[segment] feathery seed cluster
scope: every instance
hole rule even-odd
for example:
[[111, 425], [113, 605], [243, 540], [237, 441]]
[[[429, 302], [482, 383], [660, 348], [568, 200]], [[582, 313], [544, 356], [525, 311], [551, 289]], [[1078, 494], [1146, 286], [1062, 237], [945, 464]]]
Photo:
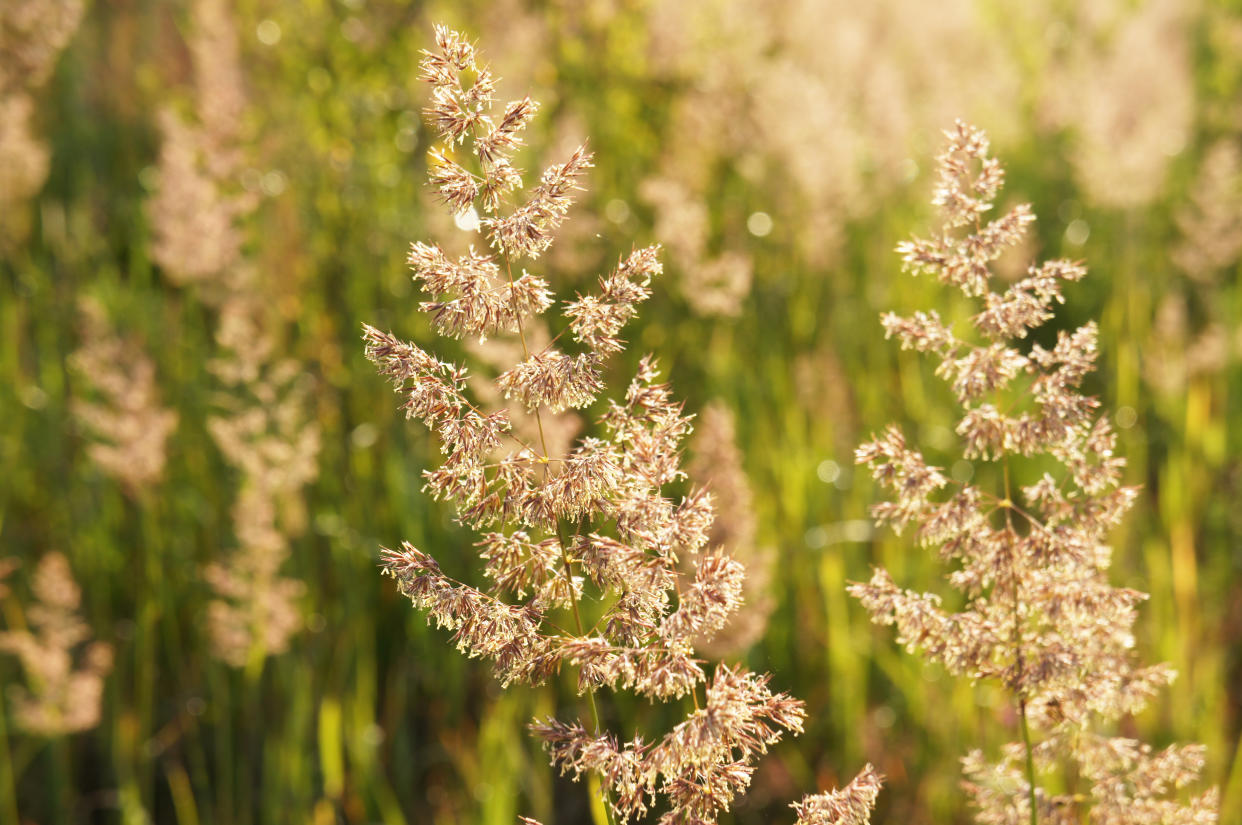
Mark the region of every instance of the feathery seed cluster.
[[[996, 765], [976, 751], [964, 759], [967, 787], [979, 809], [978, 821], [990, 825], [1086, 821], [1124, 825], [1215, 822], [1217, 800], [1214, 788], [1183, 803], [1165, 796], [1197, 778], [1204, 749], [1173, 746], [1158, 752], [1135, 740], [1096, 733], [1098, 726], [1139, 710], [1174, 674], [1164, 665], [1141, 667], [1135, 663], [1133, 625], [1142, 593], [1109, 585], [1107, 535], [1134, 501], [1136, 489], [1120, 484], [1124, 460], [1116, 455], [1116, 438], [1096, 399], [1080, 393], [1081, 380], [1095, 367], [1096, 324], [1059, 334], [1053, 347], [1021, 346], [1029, 331], [1049, 319], [1065, 284], [1082, 279], [1086, 270], [1075, 262], [1050, 260], [999, 294], [991, 291], [989, 266], [1005, 248], [1017, 244], [1033, 216], [1025, 204], [985, 224], [1004, 177], [983, 133], [959, 121], [942, 156], [934, 203], [941, 208], [945, 229], [933, 238], [905, 242], [898, 247], [910, 272], [927, 273], [983, 302], [968, 337], [961, 337], [934, 312], [883, 316], [885, 330], [905, 347], [938, 356], [937, 373], [950, 383], [963, 411], [957, 430], [966, 458], [998, 463], [1004, 489], [951, 481], [892, 427], [857, 450], [857, 458], [894, 497], [874, 508], [876, 519], [900, 531], [913, 525], [920, 545], [938, 548], [941, 558], [956, 565], [947, 578], [967, 599], [962, 612], [945, 612], [938, 596], [903, 590], [880, 568], [869, 582], [849, 588], [879, 623], [896, 626], [898, 641], [961, 676], [998, 680], [1016, 697], [1024, 743], [1007, 747]], [[1015, 489], [1020, 457], [1048, 456], [1061, 466]], [[1037, 787], [1037, 776], [1061, 770], [1073, 777], [1066, 791]]]
[[242, 480], [232, 513], [238, 547], [222, 562], [210, 564], [203, 574], [219, 596], [209, 607], [209, 623], [215, 655], [237, 667], [284, 651], [302, 622], [294, 602], [303, 590], [302, 582], [278, 574], [289, 552], [289, 536], [302, 527], [301, 488], [316, 476], [320, 433], [309, 412], [311, 386], [301, 364], [277, 355], [278, 334], [265, 284], [244, 251], [245, 222], [257, 205], [237, 184], [243, 165], [242, 121], [246, 105], [237, 34], [227, 3], [222, 0], [195, 0], [192, 8], [194, 28], [190, 46], [194, 64], [197, 122], [189, 122], [169, 111], [161, 116], [166, 135], [159, 159], [159, 190], [149, 205], [156, 238], [155, 259], [174, 283], [195, 287], [198, 297], [217, 311], [216, 340], [222, 354], [209, 365], [222, 385], [218, 413], [207, 422], [211, 434], [227, 461], [239, 471]]
[[159, 482], [163, 474], [166, 455], [166, 441], [177, 426], [177, 413], [162, 406], [155, 377], [155, 367], [148, 355], [135, 340], [121, 338], [112, 328], [102, 306], [95, 301], [83, 300], [80, 305], [82, 320], [82, 343], [70, 360], [71, 365], [98, 398], [94, 400], [78, 399], [71, 406], [74, 416], [93, 438], [87, 452], [103, 473], [119, 481], [128, 495], [135, 496]]
[[[105, 642], [90, 642], [91, 630], [79, 615], [81, 591], [73, 577], [67, 560], [61, 553], [49, 552], [40, 559], [32, 581], [33, 603], [25, 608], [25, 619], [31, 629], [0, 631], [0, 651], [17, 655], [27, 675], [28, 688], [11, 687], [15, 718], [21, 729], [39, 736], [59, 736], [95, 728], [100, 719], [104, 682], [113, 665], [113, 647]], [[0, 599], [6, 595], [2, 578], [16, 566], [13, 559], [0, 560]], [[74, 666], [75, 652], [81, 645], [80, 665]]]
[[775, 605], [768, 591], [772, 568], [775, 562], [775, 548], [759, 545], [757, 539], [757, 518], [754, 511], [752, 490], [742, 464], [742, 453], [737, 444], [734, 413], [722, 402], [713, 402], [702, 410], [692, 443], [694, 456], [689, 467], [690, 474], [710, 486], [719, 510], [708, 535], [712, 544], [731, 548], [735, 558], [746, 566], [747, 575], [743, 590], [743, 604], [729, 619], [724, 628], [712, 637], [696, 639], [696, 648], [716, 658], [744, 652], [762, 637], [768, 625], [768, 618]]
[[[501, 683], [543, 683], [566, 666], [577, 669], [579, 693], [589, 698], [592, 723], [546, 719], [531, 726], [563, 773], [595, 773], [603, 783], [609, 816], [626, 823], [660, 806], [662, 825], [712, 823], [749, 784], [754, 760], [785, 733], [802, 730], [803, 704], [768, 687], [769, 676], [721, 665], [710, 677], [695, 653], [694, 640], [718, 632], [740, 603], [745, 569], [722, 549], [708, 545], [713, 499], [700, 489], [673, 500], [663, 488], [683, 478], [679, 453], [691, 424], [650, 358], [643, 360], [622, 401], [608, 401], [600, 436], [580, 438], [564, 455], [549, 452], [542, 422], [545, 415], [594, 405], [603, 387], [601, 368], [607, 356], [624, 348], [620, 334], [662, 270], [656, 246], [633, 251], [599, 281], [599, 291], [563, 304], [564, 329], [543, 348], [532, 350], [526, 331], [554, 301], [546, 280], [512, 268], [521, 259], [534, 260], [549, 247], [592, 156], [582, 147], [544, 173], [522, 203], [505, 214], [506, 199], [522, 190], [521, 175], [511, 161], [522, 131], [538, 106], [528, 98], [493, 109], [494, 78], [461, 34], [437, 26], [437, 51], [424, 53], [422, 76], [434, 87], [427, 117], [446, 143], [431, 153], [431, 184], [454, 213], [481, 207], [483, 229], [495, 253], [472, 252], [454, 261], [436, 245], [414, 244], [407, 262], [433, 299], [423, 304], [441, 334], [476, 338], [517, 332], [523, 360], [494, 379], [495, 391], [535, 418], [537, 440], [518, 433], [507, 410], [483, 411], [470, 400], [470, 373], [386, 332], [365, 325], [366, 355], [404, 398], [405, 415], [421, 420], [440, 439], [444, 460], [426, 475], [426, 488], [436, 499], [454, 502], [461, 523], [487, 529], [478, 543], [489, 585], [484, 591], [448, 577], [433, 558], [411, 545], [383, 552], [383, 566], [409, 598], [445, 628], [464, 654], [489, 658]], [[693, 694], [698, 709], [666, 735], [648, 743], [640, 735], [624, 743], [600, 727], [594, 695], [605, 688], [665, 701]], [[863, 823], [879, 782], [863, 779], [836, 819], [808, 813], [806, 822]], [[605, 606], [592, 627], [586, 626], [580, 604], [588, 591]], [[565, 612], [572, 615], [572, 632], [560, 630]], [[575, 353], [557, 347], [561, 340], [578, 345]], [[807, 812], [825, 808], [807, 800]]]
[[47, 81], [57, 58], [77, 29], [85, 9], [83, 0], [9, 0], [0, 7], [0, 251], [19, 244], [28, 232], [28, 216], [22, 207], [43, 185], [49, 169], [49, 150], [32, 131], [36, 113], [35, 91]]

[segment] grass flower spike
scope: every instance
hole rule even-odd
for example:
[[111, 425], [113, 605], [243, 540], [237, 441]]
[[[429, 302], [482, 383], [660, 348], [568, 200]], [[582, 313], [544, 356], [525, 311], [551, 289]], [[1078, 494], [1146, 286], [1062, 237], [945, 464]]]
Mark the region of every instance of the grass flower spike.
[[[14, 706], [14, 718], [23, 730], [38, 736], [55, 737], [93, 729], [100, 723], [105, 679], [113, 668], [113, 647], [105, 642], [91, 640], [91, 630], [80, 614], [81, 590], [74, 578], [67, 559], [60, 553], [48, 552], [39, 560], [31, 582], [32, 599], [25, 607], [11, 603], [7, 616], [24, 616], [25, 627], [0, 631], [0, 651], [17, 655], [27, 676], [29, 689], [13, 685], [6, 687]], [[16, 560], [0, 558], [0, 600], [9, 595], [2, 580], [16, 565]]]
[[[490, 661], [500, 682], [542, 684], [564, 669], [573, 668], [591, 721], [544, 719], [530, 725], [562, 773], [599, 777], [611, 822], [628, 822], [658, 810], [663, 824], [713, 822], [750, 783], [754, 760], [788, 732], [802, 731], [803, 703], [770, 687], [770, 676], [722, 664], [710, 674], [696, 655], [695, 640], [718, 632], [740, 604], [745, 570], [722, 548], [709, 544], [713, 498], [700, 488], [671, 499], [665, 487], [685, 478], [678, 462], [691, 423], [650, 358], [643, 359], [623, 398], [607, 402], [596, 434], [580, 438], [564, 452], [550, 452], [543, 421], [565, 410], [595, 407], [605, 386], [601, 369], [607, 357], [625, 347], [620, 334], [662, 271], [658, 247], [636, 248], [599, 279], [599, 290], [563, 303], [561, 330], [541, 349], [531, 346], [542, 314], [554, 304], [553, 290], [541, 276], [514, 267], [547, 251], [592, 158], [583, 146], [545, 171], [526, 197], [512, 156], [537, 105], [528, 98], [494, 108], [495, 79], [460, 33], [436, 28], [437, 51], [425, 53], [421, 70], [434, 91], [426, 116], [444, 142], [431, 153], [431, 183], [454, 214], [478, 209], [493, 252], [452, 257], [436, 245], [415, 243], [407, 261], [432, 299], [422, 305], [439, 333], [458, 338], [516, 335], [521, 345], [519, 363], [499, 372], [492, 392], [475, 392], [467, 370], [371, 326], [363, 327], [367, 356], [403, 397], [406, 416], [421, 420], [440, 439], [444, 461], [425, 475], [427, 492], [456, 506], [459, 522], [482, 531], [477, 543], [488, 585], [482, 590], [447, 576], [434, 558], [409, 544], [382, 553], [382, 564], [401, 590], [452, 636], [460, 651]], [[694, 712], [661, 737], [623, 740], [603, 729], [596, 693], [625, 690], [660, 702], [693, 696]], [[506, 409], [484, 411], [470, 399], [488, 395], [507, 399], [536, 421], [534, 437], [524, 437]], [[871, 808], [866, 791], [849, 792]]]
[[118, 481], [128, 496], [138, 497], [158, 483], [163, 475], [168, 440], [177, 426], [177, 414], [162, 405], [156, 380], [154, 364], [137, 341], [120, 337], [112, 328], [102, 306], [98, 302], [86, 299], [81, 302], [82, 346], [72, 355], [71, 364], [95, 399], [76, 399], [71, 409], [80, 426], [92, 437], [87, 452], [102, 472]]
[[303, 624], [298, 602], [305, 584], [281, 574], [295, 537], [305, 525], [302, 489], [317, 477], [321, 433], [313, 411], [315, 384], [303, 365], [281, 353], [283, 323], [273, 308], [274, 282], [247, 248], [259, 202], [239, 184], [249, 148], [242, 132], [246, 107], [239, 41], [231, 5], [223, 0], [197, 0], [191, 5], [193, 28], [189, 44], [194, 66], [194, 120], [166, 111], [160, 116], [165, 133], [158, 166], [159, 188], [148, 205], [155, 234], [154, 256], [164, 274], [176, 284], [192, 288], [195, 296], [215, 313], [217, 356], [208, 363], [221, 388], [208, 428], [222, 456], [241, 476], [231, 513], [237, 546], [202, 571], [217, 596], [208, 606], [208, 622], [214, 654], [230, 665], [257, 670], [268, 656], [284, 653]]
[[953, 482], [892, 427], [857, 450], [857, 458], [893, 496], [873, 509], [877, 520], [901, 531], [911, 527], [921, 545], [937, 548], [943, 561], [955, 564], [948, 581], [965, 596], [964, 610], [947, 612], [938, 596], [903, 590], [880, 568], [869, 583], [850, 587], [878, 623], [896, 626], [898, 641], [961, 676], [999, 681], [1014, 696], [1023, 742], [1005, 748], [998, 763], [975, 751], [964, 759], [967, 788], [987, 825], [1092, 822], [1126, 825], [1215, 822], [1216, 790], [1180, 801], [1174, 792], [1197, 778], [1205, 754], [1200, 746], [1171, 746], [1158, 752], [1140, 741], [1096, 732], [1125, 715], [1135, 713], [1174, 676], [1168, 666], [1140, 666], [1135, 662], [1133, 624], [1143, 593], [1110, 585], [1107, 537], [1136, 498], [1136, 489], [1121, 485], [1124, 460], [1116, 455], [1116, 436], [1096, 400], [1079, 390], [1097, 355], [1095, 323], [1058, 335], [1052, 345], [1026, 344], [1027, 334], [1051, 318], [1065, 286], [1086, 275], [1079, 263], [1057, 259], [1035, 267], [1002, 292], [993, 292], [989, 266], [1006, 248], [1017, 244], [1034, 216], [1025, 204], [986, 222], [1004, 177], [983, 133], [959, 121], [942, 156], [934, 203], [942, 209], [943, 233], [899, 245], [907, 270], [930, 274], [982, 303], [967, 332], [961, 334], [932, 311], [882, 317], [885, 330], [905, 347], [938, 357], [937, 374], [949, 382], [963, 412], [955, 432], [962, 438], [964, 458], [984, 462], [979, 484]]

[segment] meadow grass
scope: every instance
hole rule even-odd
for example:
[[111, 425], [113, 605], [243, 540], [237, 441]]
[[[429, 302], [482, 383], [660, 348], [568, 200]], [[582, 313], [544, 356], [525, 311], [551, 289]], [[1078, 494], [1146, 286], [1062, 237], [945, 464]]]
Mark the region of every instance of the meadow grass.
[[[360, 321], [431, 337], [411, 313], [415, 292], [401, 261], [406, 243], [439, 231], [422, 184], [430, 135], [419, 123], [424, 92], [412, 78], [433, 19], [479, 35], [515, 89], [532, 85], [548, 105], [529, 142], [539, 153], [586, 133], [595, 151], [626, 163], [596, 170], [582, 212], [600, 216], [617, 200], [629, 209], [619, 224], [602, 218], [564, 242], [567, 271], [595, 273], [633, 241], [654, 242], [655, 208], [634, 195], [651, 169], [687, 170], [686, 124], [715, 104], [724, 123], [740, 115], [693, 81], [716, 55], [730, 66], [798, 53], [791, 34], [766, 51], [711, 29], [726, 17], [704, 1], [692, 30], [709, 32], [672, 62], [652, 4], [367, 3], [240, 2], [236, 8], [260, 175], [277, 170], [256, 212], [256, 265], [279, 276], [272, 305], [285, 323], [281, 349], [319, 380], [312, 408], [322, 436], [318, 478], [306, 488], [307, 530], [294, 540], [283, 573], [307, 584], [297, 607], [306, 624], [289, 651], [246, 673], [212, 658], [204, 618], [212, 595], [199, 573], [233, 543], [230, 513], [239, 478], [212, 445], [214, 316], [153, 265], [148, 208], [161, 139], [153, 113], [168, 102], [189, 109], [188, 7], [141, 0], [126, 5], [93, 3], [39, 94], [35, 133], [51, 150], [47, 183], [27, 204], [31, 233], [0, 260], [0, 543], [23, 563], [2, 616], [14, 628], [36, 560], [51, 550], [68, 557], [92, 631], [116, 650], [97, 729], [50, 741], [20, 732], [5, 692], [0, 819], [192, 822], [366, 821], [511, 823], [518, 811], [551, 821], [581, 821], [586, 811], [556, 806], [571, 795], [513, 724], [553, 710], [548, 690], [495, 691], [487, 670], [460, 658], [376, 574], [376, 547], [399, 536], [423, 548], [466, 548], [468, 536], [418, 491], [437, 448], [392, 414], [393, 400], [356, 351]], [[1226, 34], [1236, 28], [1237, 9], [1210, 3], [1186, 26], [1195, 123], [1152, 200], [1123, 209], [1094, 202], [1073, 164], [1073, 129], [1038, 118], [1050, 22], [1006, 14], [984, 1], [979, 17], [1032, 71], [1014, 97], [969, 97], [962, 108], [917, 121], [887, 155], [915, 166], [874, 165], [849, 155], [850, 168], [884, 192], [834, 219], [835, 241], [802, 217], [821, 215], [750, 126], [710, 147], [687, 185], [708, 208], [707, 254], [740, 247], [752, 257], [753, 282], [738, 317], [699, 316], [674, 285], [686, 274], [670, 260], [665, 283], [627, 333], [633, 354], [653, 350], [693, 412], [714, 399], [731, 409], [754, 496], [758, 543], [777, 550], [768, 633], [744, 657], [750, 668], [772, 671], [813, 709], [805, 734], [774, 753], [734, 822], [768, 822], [798, 790], [842, 784], [840, 770], [870, 760], [889, 778], [878, 821], [968, 822], [956, 757], [1002, 743], [1005, 702], [898, 651], [842, 593], [876, 562], [916, 589], [934, 589], [943, 571], [934, 559], [864, 525], [878, 491], [851, 467], [852, 447], [883, 422], [897, 420], [932, 445], [951, 436], [950, 395], [920, 359], [880, 343], [877, 307], [907, 311], [944, 301], [935, 287], [899, 273], [891, 247], [933, 218], [925, 203], [939, 130], [958, 113], [988, 127], [1009, 164], [1008, 188], [1042, 216], [1034, 242], [1046, 255], [1088, 258], [1093, 277], [1073, 290], [1063, 325], [1099, 318], [1101, 367], [1086, 389], [1115, 411], [1128, 482], [1143, 485], [1139, 505], [1112, 537], [1117, 581], [1151, 593], [1137, 628], [1138, 649], [1180, 671], [1164, 698], [1131, 723], [1146, 741], [1200, 741], [1208, 747], [1207, 781], [1222, 786], [1222, 822], [1242, 818], [1237, 682], [1239, 523], [1236, 510], [1239, 382], [1236, 349], [1217, 359], [1185, 359], [1211, 326], [1236, 329], [1242, 308], [1236, 260], [1201, 283], [1173, 264], [1178, 221], [1210, 144], [1237, 136], [1227, 113], [1242, 83], [1242, 68]], [[119, 329], [143, 342], [178, 422], [159, 489], [136, 501], [94, 466], [71, 409], [83, 388], [68, 364], [80, 341], [77, 299], [97, 297]], [[903, 78], [926, 77], [927, 60], [896, 47], [875, 56]], [[758, 211], [774, 220], [768, 235], [752, 235], [746, 223]], [[24, 679], [15, 661], [4, 657], [0, 679], [7, 685]], [[608, 378], [632, 375], [637, 360], [623, 353]], [[1076, 49], [1094, 42], [1060, 19]], [[1173, 380], [1154, 380], [1152, 364], [1173, 367]], [[1187, 307], [1181, 318], [1160, 309], [1173, 299]], [[830, 163], [846, 156], [800, 144]], [[638, 709], [618, 706], [619, 726]]]

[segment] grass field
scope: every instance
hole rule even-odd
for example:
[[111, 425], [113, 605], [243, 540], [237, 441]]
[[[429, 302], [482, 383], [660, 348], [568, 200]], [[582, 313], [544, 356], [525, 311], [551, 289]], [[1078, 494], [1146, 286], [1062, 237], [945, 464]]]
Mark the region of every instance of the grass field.
[[[435, 137], [420, 118], [429, 96], [416, 67], [436, 21], [477, 36], [507, 100], [528, 93], [544, 103], [517, 164], [534, 171], [587, 137], [597, 160], [557, 245], [536, 264], [560, 298], [573, 298], [636, 244], [663, 243], [665, 271], [603, 376], [619, 394], [644, 353], [653, 352], [691, 413], [716, 403], [731, 411], [753, 511], [753, 549], [771, 556], [767, 629], [750, 648], [729, 654], [808, 703], [806, 732], [775, 747], [728, 821], [792, 821], [788, 801], [847, 780], [868, 760], [888, 777], [873, 822], [970, 822], [959, 757], [1015, 739], [1013, 707], [998, 689], [954, 678], [902, 650], [844, 590], [880, 564], [911, 589], [946, 593], [936, 554], [869, 522], [880, 492], [854, 461], [853, 449], [892, 420], [939, 458], [953, 454], [954, 397], [927, 361], [885, 339], [878, 314], [936, 307], [949, 320], [972, 312], [933, 281], [902, 274], [896, 243], [933, 227], [933, 159], [956, 116], [986, 128], [1009, 171], [1002, 206], [1028, 200], [1037, 215], [1028, 254], [1083, 260], [1090, 269], [1038, 340], [1098, 319], [1100, 366], [1085, 386], [1111, 414], [1139, 501], [1113, 536], [1113, 583], [1150, 593], [1137, 622], [1139, 654], [1179, 671], [1173, 686], [1120, 729], [1153, 744], [1204, 743], [1207, 781], [1222, 788], [1221, 823], [1242, 822], [1242, 79], [1242, 7], [1235, 1], [1004, 4], [995, 0], [916, 2], [569, 0], [285, 0], [89, 2], [59, 49], [53, 28], [73, 17], [72, 1], [18, 0], [0, 22], [0, 230], [0, 554], [21, 562], [6, 578], [1, 623], [11, 634], [38, 623], [35, 573], [47, 553], [63, 553], [79, 588], [84, 632], [113, 652], [93, 699], [88, 682], [60, 696], [67, 707], [98, 701], [98, 719], [32, 731], [21, 702], [56, 680], [10, 655], [0, 657], [0, 822], [512, 824], [522, 814], [552, 825], [592, 822], [586, 789], [557, 776], [524, 726], [533, 716], [572, 712], [573, 672], [552, 686], [501, 689], [485, 664], [464, 657], [378, 573], [379, 548], [410, 540], [468, 583], [482, 581], [472, 535], [420, 490], [440, 451], [362, 356], [363, 321], [458, 361], [478, 355], [433, 334], [404, 261], [411, 241], [463, 237], [424, 184]], [[233, 70], [240, 81], [226, 187], [234, 238], [213, 236], [208, 214], [161, 171], [165, 110], [199, 124], [212, 93], [227, 101]], [[151, 359], [151, 392], [123, 394], [133, 416], [153, 405], [176, 413], [175, 429], [107, 467], [92, 450], [102, 416], [81, 413], [113, 366], [131, 381], [141, 358]], [[177, 205], [195, 259], [228, 246], [230, 280], [174, 272], [159, 244]], [[640, 718], [668, 725], [669, 711], [619, 694], [603, 720], [627, 738]], [[83, 316], [86, 299], [103, 309], [119, 354], [94, 364], [75, 353], [105, 350]], [[231, 616], [261, 615], [267, 635], [224, 644]], [[32, 34], [20, 26], [21, 9], [50, 8]], [[602, 405], [582, 411], [584, 432], [595, 432]], [[1003, 259], [1000, 277], [1020, 276], [1022, 262]]]

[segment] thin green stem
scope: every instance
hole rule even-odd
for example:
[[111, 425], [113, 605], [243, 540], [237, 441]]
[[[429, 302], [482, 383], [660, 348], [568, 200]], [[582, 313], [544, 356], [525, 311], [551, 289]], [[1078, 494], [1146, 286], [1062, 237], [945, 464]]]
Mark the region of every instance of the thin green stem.
[[584, 626], [574, 588], [570, 560], [568, 556], [567, 548], [570, 542], [566, 535], [563, 524], [558, 518], [557, 523], [557, 535], [560, 546], [560, 552], [563, 572], [566, 582], [567, 590], [570, 598], [576, 631], [579, 636], [584, 635]]
[[157, 509], [158, 497], [151, 495], [138, 500], [126, 498], [126, 515], [137, 522], [142, 540], [142, 558], [138, 577], [146, 584], [138, 591], [153, 595], [137, 603], [138, 622], [134, 642], [134, 712], [139, 727], [137, 741], [142, 744], [133, 754], [133, 782], [142, 809], [153, 810], [155, 802], [156, 767], [147, 747], [156, 730], [155, 712], [159, 661], [159, 634], [163, 612], [161, 583], [164, 579], [159, 513]]
[[[1033, 752], [1026, 709], [1025, 689], [1022, 685], [1024, 670], [1024, 659], [1022, 647], [1022, 633], [1018, 589], [1018, 571], [1013, 549], [1011, 544], [1010, 549], [1010, 572], [1012, 599], [1013, 633], [1017, 671], [1017, 695], [1021, 729], [1025, 750], [1025, 766], [1028, 784], [1029, 824], [1038, 825], [1038, 817], [1036, 805], [1036, 791]], [[1008, 457], [1003, 462], [1004, 484], [1004, 498], [999, 504], [1005, 511], [1006, 525], [1009, 532], [1013, 534], [1012, 515], [1014, 507], [1011, 496]]]
[[[584, 626], [573, 581], [571, 562], [568, 555], [569, 542], [563, 522], [558, 518], [556, 522], [556, 528], [564, 577], [575, 623], [576, 634], [581, 638], [584, 634]], [[536, 406], [534, 413], [539, 435], [544, 465], [544, 472], [546, 481], [550, 456], [546, 441], [540, 410]], [[588, 690], [586, 694], [591, 715], [594, 732], [598, 737], [602, 729], [597, 705], [592, 690]], [[601, 789], [604, 799], [604, 809], [609, 825], [616, 825], [608, 787], [601, 782]], [[521, 314], [515, 307], [515, 315], [524, 355], [529, 359], [530, 353], [526, 338]], [[505, 258], [506, 270], [510, 284], [514, 283], [511, 261], [507, 254]]]
[[71, 791], [73, 787], [67, 740], [63, 737], [50, 741], [51, 777], [50, 799], [54, 800], [52, 811], [52, 821], [61, 825], [68, 825], [71, 821], [70, 799], [76, 799]]
[[[584, 625], [582, 620], [572, 576], [571, 565], [567, 549], [569, 543], [563, 523], [557, 518], [557, 534], [560, 546], [562, 564], [567, 586], [577, 633], [580, 638], [584, 633]], [[588, 690], [586, 694], [591, 714], [594, 733], [598, 736], [602, 730], [597, 706], [593, 690]], [[604, 806], [609, 825], [616, 825], [609, 792], [607, 786], [601, 783], [601, 790], [604, 796]]]
[[1019, 703], [1020, 723], [1025, 749], [1025, 766], [1028, 782], [1029, 791], [1030, 825], [1037, 825], [1037, 818], [1035, 784], [1035, 772], [1033, 758], [1033, 750], [1027, 717], [1025, 696], [1019, 694]]
[[20, 772], [14, 768], [15, 760], [12, 751], [12, 743], [9, 738], [7, 730], [5, 715], [6, 710], [2, 703], [4, 698], [0, 695], [0, 747], [3, 747], [4, 759], [0, 760], [0, 812], [8, 817], [7, 821], [18, 822], [16, 779]]

